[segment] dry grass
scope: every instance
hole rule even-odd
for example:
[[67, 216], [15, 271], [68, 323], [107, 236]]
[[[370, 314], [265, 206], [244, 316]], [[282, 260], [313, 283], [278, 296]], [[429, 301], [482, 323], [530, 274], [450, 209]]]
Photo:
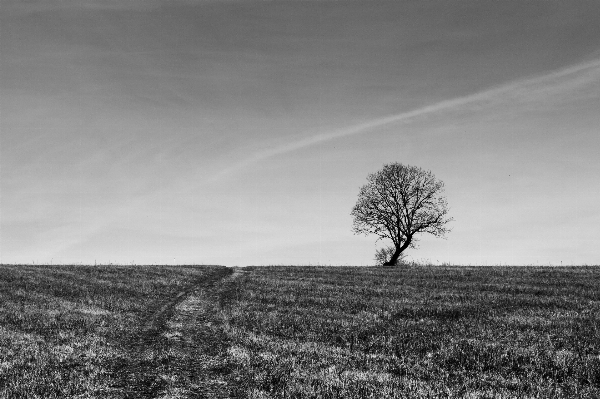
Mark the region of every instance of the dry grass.
[[374, 397], [422, 398], [453, 397], [476, 398], [600, 398], [600, 268], [418, 267], [401, 269], [375, 268], [258, 267], [250, 269], [234, 288], [227, 288], [238, 299], [231, 301], [223, 315], [231, 345], [229, 356], [234, 366], [230, 374], [239, 387], [235, 397], [268, 398], [365, 398]]
[[[131, 365], [139, 365], [140, 357], [144, 355], [136, 344], [149, 327], [156, 322], [153, 318], [182, 290], [224, 269], [215, 267], [119, 266], [4, 266], [0, 267], [0, 398], [105, 398], [109, 397], [122, 398], [130, 388], [126, 379], [132, 372]], [[160, 342], [154, 342], [156, 347], [160, 347]]]
[[118, 266], [0, 266], [0, 398], [445, 398], [600, 398], [600, 268], [502, 267], [414, 267], [396, 268], [308, 267], [254, 267], [235, 272], [217, 267]]

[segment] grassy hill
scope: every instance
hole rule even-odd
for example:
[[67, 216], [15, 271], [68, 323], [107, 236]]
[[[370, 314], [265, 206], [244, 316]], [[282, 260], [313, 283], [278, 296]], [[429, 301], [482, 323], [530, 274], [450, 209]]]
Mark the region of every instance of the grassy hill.
[[180, 300], [190, 294], [192, 289], [206, 289], [216, 281], [230, 274], [231, 270], [223, 267], [115, 266], [36, 266], [26, 265], [12, 266], [0, 265], [0, 398], [138, 398], [155, 397], [166, 385], [163, 376], [170, 376], [166, 370], [178, 359], [172, 359], [170, 352], [174, 347], [164, 335]]
[[0, 266], [0, 397], [149, 397], [174, 398], [199, 397], [270, 398], [427, 398], [448, 397], [483, 398], [600, 398], [600, 267], [440, 267], [380, 268], [338, 267], [252, 267], [235, 270], [217, 267], [77, 266]]

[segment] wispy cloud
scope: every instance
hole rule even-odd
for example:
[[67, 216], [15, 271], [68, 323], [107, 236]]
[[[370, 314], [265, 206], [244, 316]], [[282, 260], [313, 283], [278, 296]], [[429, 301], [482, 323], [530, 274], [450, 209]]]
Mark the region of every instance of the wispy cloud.
[[232, 165], [212, 177], [209, 181], [217, 181], [249, 166], [273, 157], [289, 153], [326, 142], [347, 137], [368, 133], [378, 128], [397, 123], [407, 122], [416, 118], [447, 111], [469, 108], [478, 109], [495, 103], [508, 101], [533, 102], [546, 99], [550, 95], [565, 93], [587, 86], [591, 83], [600, 81], [600, 58], [598, 58], [537, 76], [511, 82], [472, 94], [445, 100], [413, 110], [374, 119], [336, 130], [317, 134], [279, 146], [258, 151], [251, 156]]

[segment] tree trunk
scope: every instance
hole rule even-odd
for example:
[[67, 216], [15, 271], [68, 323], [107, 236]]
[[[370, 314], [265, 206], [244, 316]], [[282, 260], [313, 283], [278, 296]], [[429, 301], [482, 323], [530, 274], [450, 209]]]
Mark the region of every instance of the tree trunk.
[[406, 241], [400, 246], [396, 246], [395, 252], [389, 260], [382, 265], [384, 266], [396, 266], [401, 253], [410, 245], [411, 241], [411, 237], [407, 237]]
[[390, 259], [383, 264], [383, 266], [396, 266], [397, 264], [398, 259], [401, 253], [400, 251], [400, 247], [396, 247], [394, 254], [392, 255]]

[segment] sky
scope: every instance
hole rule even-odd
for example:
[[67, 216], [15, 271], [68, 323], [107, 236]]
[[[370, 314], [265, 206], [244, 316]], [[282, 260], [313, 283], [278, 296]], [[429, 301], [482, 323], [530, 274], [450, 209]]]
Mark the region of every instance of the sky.
[[600, 2], [591, 0], [551, 1], [444, 0], [370, 1], [42, 0], [2, 0], [0, 7], [0, 263], [77, 263], [271, 265], [371, 265], [376, 249], [389, 243], [352, 233], [351, 210], [368, 175], [395, 161], [432, 171], [444, 183], [453, 223], [446, 239], [421, 236], [418, 248], [406, 250], [411, 260], [472, 265], [543, 265], [600, 264]]

